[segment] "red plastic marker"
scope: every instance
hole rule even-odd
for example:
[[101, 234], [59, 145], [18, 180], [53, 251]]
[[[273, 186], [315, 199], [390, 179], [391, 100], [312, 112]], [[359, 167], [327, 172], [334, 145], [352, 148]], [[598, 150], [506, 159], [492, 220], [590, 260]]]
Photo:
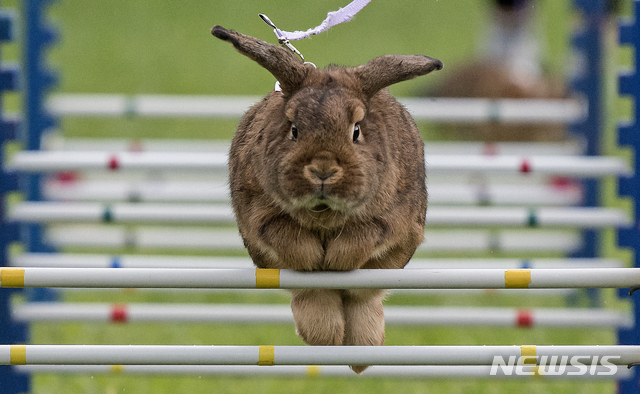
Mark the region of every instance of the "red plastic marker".
[[108, 168], [111, 170], [115, 170], [119, 169], [120, 165], [118, 158], [115, 156], [111, 156], [108, 162]]
[[113, 305], [111, 311], [110, 321], [113, 323], [126, 323], [128, 319], [127, 305]]
[[78, 180], [78, 178], [79, 178], [77, 173], [72, 171], [65, 171], [57, 173], [56, 178], [59, 182], [64, 183], [72, 183]]
[[530, 173], [531, 171], [531, 165], [529, 161], [525, 159], [521, 162], [520, 171], [522, 173]]
[[530, 310], [520, 310], [518, 311], [517, 312], [516, 323], [517, 327], [530, 328], [532, 327], [534, 323], [533, 320], [533, 316]]

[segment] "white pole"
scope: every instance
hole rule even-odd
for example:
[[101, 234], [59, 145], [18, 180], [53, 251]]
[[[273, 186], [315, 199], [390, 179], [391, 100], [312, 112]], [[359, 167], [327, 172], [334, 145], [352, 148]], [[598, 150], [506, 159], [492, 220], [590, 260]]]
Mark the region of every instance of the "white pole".
[[[117, 304], [95, 303], [25, 303], [14, 306], [11, 311], [13, 320], [21, 322], [52, 322], [69, 321], [126, 323], [145, 322], [169, 322], [257, 324], [272, 323], [290, 324], [294, 321], [289, 305], [188, 304]], [[633, 326], [633, 320], [630, 314], [606, 309], [530, 309], [474, 307], [410, 307], [388, 306], [384, 310], [386, 325], [453, 326], [486, 326], [529, 327], [611, 327], [628, 328]]]
[[[10, 206], [7, 216], [9, 220], [25, 222], [46, 222], [65, 221], [122, 222], [201, 223], [234, 222], [235, 218], [229, 204], [194, 204], [180, 203], [171, 204], [153, 203], [118, 203], [110, 204], [87, 202], [22, 202]], [[427, 225], [478, 226], [523, 226], [530, 227], [563, 226], [590, 228], [615, 227], [628, 227], [631, 223], [629, 215], [624, 211], [619, 209], [592, 207], [541, 207], [535, 208], [513, 207], [460, 207], [434, 206], [427, 209]]]
[[581, 365], [627, 365], [640, 362], [640, 346], [621, 345], [589, 346], [347, 346], [224, 346], [92, 345], [0, 345], [0, 365], [60, 364], [129, 365], [362, 365], [492, 365], [497, 356], [507, 362], [511, 356], [525, 363], [546, 361], [551, 363], [554, 356], [558, 361], [565, 355], [568, 359], [579, 357]]
[[24, 373], [87, 374], [109, 374], [117, 377], [122, 374], [133, 375], [161, 375], [230, 376], [267, 377], [279, 376], [284, 377], [344, 377], [356, 379], [363, 378], [485, 378], [491, 379], [500, 378], [527, 379], [627, 379], [633, 375], [633, 371], [625, 367], [613, 368], [598, 365], [594, 366], [589, 365], [585, 374], [585, 367], [569, 365], [562, 369], [556, 368], [558, 374], [549, 374], [542, 376], [537, 366], [521, 366], [521, 370], [513, 369], [511, 374], [506, 374], [502, 368], [496, 369], [492, 375], [492, 366], [465, 365], [461, 366], [371, 366], [357, 377], [347, 366], [299, 366], [295, 365], [289, 366], [276, 365], [266, 368], [259, 366], [248, 366], [172, 365], [15, 365], [15, 370]]
[[[52, 179], [43, 184], [43, 197], [47, 200], [80, 201], [105, 201], [194, 202], [229, 202], [229, 193], [227, 183], [208, 181], [159, 181], [89, 180], [59, 181]], [[578, 187], [561, 188], [550, 185], [501, 185], [479, 184], [448, 184], [430, 183], [429, 188], [429, 204], [444, 205], [462, 204], [473, 205], [481, 204], [542, 206], [547, 205], [578, 205], [582, 200], [582, 190]]]
[[[122, 152], [126, 151], [147, 152], [228, 152], [230, 147], [230, 140], [208, 139], [127, 139], [99, 138], [67, 138], [60, 134], [52, 133], [42, 137], [42, 150], [59, 151], [99, 151]], [[548, 142], [485, 142], [463, 141], [428, 141], [425, 145], [425, 154], [500, 155], [555, 156], [573, 156], [585, 154], [584, 144], [576, 141]]]
[[191, 204], [135, 203], [120, 203], [110, 204], [86, 202], [82, 203], [72, 202], [23, 202], [10, 207], [7, 217], [11, 220], [26, 222], [76, 221], [113, 222], [129, 222], [196, 223], [235, 222], [235, 220], [231, 206], [227, 204]]
[[[121, 152], [117, 153], [103, 152], [26, 151], [22, 151], [14, 154], [10, 159], [6, 168], [13, 171], [32, 172], [99, 170], [184, 170], [201, 171], [226, 170], [227, 155], [223, 153], [183, 152]], [[534, 156], [530, 157], [514, 156], [460, 155], [441, 155], [433, 154], [426, 157], [426, 165], [428, 173], [453, 172], [494, 172], [525, 175], [529, 173], [577, 177], [626, 176], [633, 175], [629, 165], [624, 159], [616, 157], [558, 156]]]
[[[237, 231], [231, 230], [205, 228], [145, 227], [126, 228], [115, 225], [105, 226], [93, 226], [86, 224], [74, 225], [51, 225], [45, 231], [45, 242], [56, 247], [64, 247], [68, 246], [81, 247], [119, 248], [126, 247], [133, 247], [148, 250], [180, 250], [192, 252], [194, 250], [214, 251], [244, 249], [243, 242]], [[576, 246], [578, 240], [573, 240]]]
[[522, 123], [529, 124], [573, 122], [583, 118], [586, 114], [586, 107], [584, 103], [574, 100], [534, 99], [485, 99], [463, 98], [401, 98], [400, 100], [416, 120], [423, 121], [454, 123], [472, 123], [494, 121], [509, 123]]
[[611, 175], [626, 176], [632, 175], [632, 171], [625, 161], [616, 157], [560, 156], [529, 157], [515, 156], [510, 156], [430, 155], [425, 158], [427, 171], [431, 173], [446, 172], [492, 172], [521, 173], [526, 174], [531, 173], [577, 177], [595, 177]]
[[577, 226], [586, 228], [617, 227], [628, 227], [631, 223], [629, 215], [620, 210], [604, 208], [584, 207], [563, 207], [559, 208], [553, 207], [526, 208], [522, 207], [453, 207], [438, 206], [427, 208], [427, 225], [460, 225], [483, 226], [510, 226], [514, 225], [534, 227], [541, 226]]
[[[260, 101], [261, 97], [247, 96], [203, 96], [181, 95], [140, 95], [132, 96], [113, 94], [59, 94], [51, 97], [47, 103], [47, 109], [57, 116], [127, 116], [134, 115], [144, 117], [202, 117], [235, 118], [241, 117], [254, 103]], [[471, 99], [449, 98], [399, 98], [416, 120], [440, 122], [469, 123], [492, 121], [519, 123], [561, 123], [578, 121], [586, 115], [586, 105], [582, 102], [575, 100], [545, 99]]]
[[202, 117], [239, 118], [255, 103], [261, 100], [261, 97], [245, 96], [202, 96], [180, 95], [143, 95], [131, 96], [115, 94], [59, 94], [51, 97], [47, 103], [47, 109], [57, 116], [96, 116], [117, 117], [134, 115], [144, 117]]
[[640, 285], [640, 268], [548, 269], [469, 269], [359, 270], [340, 272], [300, 272], [291, 270], [263, 269], [250, 270], [244, 269], [162, 269], [60, 268], [0, 268], [0, 287], [64, 287], [97, 288], [277, 288], [285, 289], [310, 288], [344, 289], [349, 288], [416, 289], [482, 289], [573, 288], [630, 288]]
[[[9, 265], [16, 267], [89, 268], [175, 268], [186, 269], [199, 268], [203, 269], [238, 268], [248, 269], [255, 268], [251, 259], [246, 257], [181, 256], [159, 255], [114, 255], [67, 253], [21, 253], [9, 255]], [[536, 258], [532, 259], [488, 258], [413, 258], [404, 269], [428, 269], [447, 268], [451, 269], [484, 268], [504, 269], [535, 268], [621, 268], [626, 265], [618, 259], [592, 258]]]
[[[124, 201], [167, 202], [229, 202], [229, 191], [227, 182], [203, 181], [182, 181], [160, 180], [132, 181], [122, 180], [77, 180], [71, 181], [50, 179], [42, 187], [43, 198], [47, 200], [78, 201]], [[543, 195], [545, 190], [549, 191], [548, 200], [559, 201], [566, 201], [570, 203], [582, 197], [576, 195], [571, 189], [564, 191], [556, 188], [548, 187], [543, 190], [531, 190], [533, 198]], [[514, 194], [499, 193], [507, 198]]]
[[70, 152], [60, 151], [22, 151], [16, 153], [9, 161], [6, 169], [27, 172], [46, 172], [69, 171], [102, 170], [116, 171], [121, 170], [178, 170], [201, 171], [226, 170], [227, 158], [226, 153], [218, 152], [123, 152], [114, 153], [101, 151]]
[[[237, 231], [220, 229], [179, 227], [122, 227], [115, 224], [104, 226], [85, 224], [53, 224], [45, 229], [45, 242], [56, 247], [90, 247], [111, 248], [134, 247], [146, 250], [182, 250], [189, 251], [198, 250], [209, 251], [225, 249], [230, 250], [245, 249]], [[565, 230], [552, 231], [546, 230], [515, 230], [450, 230], [425, 231], [425, 241], [418, 247], [419, 251], [439, 252], [444, 251], [471, 252], [486, 251], [571, 253], [582, 247], [582, 239], [576, 232]]]

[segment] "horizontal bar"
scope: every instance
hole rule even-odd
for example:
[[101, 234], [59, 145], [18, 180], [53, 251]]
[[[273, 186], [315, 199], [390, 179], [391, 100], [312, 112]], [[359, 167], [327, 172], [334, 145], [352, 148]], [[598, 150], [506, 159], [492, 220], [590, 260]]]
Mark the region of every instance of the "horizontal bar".
[[[43, 198], [47, 200], [80, 201], [191, 202], [229, 202], [228, 182], [151, 180], [144, 181], [124, 180], [86, 180], [50, 179], [43, 186]], [[580, 186], [574, 185], [561, 186], [549, 185], [501, 185], [479, 184], [447, 184], [429, 183], [429, 204], [446, 205], [460, 204], [475, 205], [525, 205], [529, 206], [552, 205], [579, 205], [584, 197]]]
[[[261, 100], [261, 97], [245, 96], [138, 95], [132, 96], [112, 94], [59, 94], [51, 97], [47, 103], [47, 109], [57, 116], [125, 116], [158, 117], [206, 117], [239, 118], [255, 103]], [[399, 101], [405, 105], [415, 120], [459, 123], [484, 121], [526, 123], [562, 123], [578, 121], [586, 116], [587, 108], [585, 103], [575, 100], [533, 99], [465, 99], [433, 98], [400, 98]]]
[[[93, 170], [115, 171], [120, 170], [178, 170], [201, 171], [226, 170], [227, 155], [223, 153], [209, 152], [123, 152], [117, 153], [105, 152], [20, 151], [10, 157], [6, 169], [11, 171], [32, 172], [47, 172]], [[495, 172], [515, 174], [539, 174], [575, 177], [632, 176], [632, 171], [626, 160], [616, 157], [594, 156], [498, 156], [476, 155], [437, 155], [433, 154], [426, 157], [427, 173], [450, 172]]]
[[[293, 316], [289, 305], [203, 304], [118, 304], [96, 303], [48, 303], [26, 303], [13, 306], [11, 311], [13, 320], [21, 322], [66, 322], [70, 321], [116, 323], [156, 322], [187, 323], [209, 323], [262, 324], [266, 323], [293, 324]], [[633, 327], [633, 319], [630, 314], [606, 309], [578, 309], [552, 308], [529, 309], [474, 307], [414, 307], [386, 306], [384, 312], [386, 325], [439, 326], [498, 326], [531, 328], [532, 327]]]
[[100, 151], [69, 152], [59, 151], [19, 151], [9, 159], [6, 169], [11, 171], [32, 172], [47, 172], [97, 170], [113, 171], [128, 170], [177, 170], [200, 171], [225, 170], [228, 159], [226, 153], [218, 152], [122, 152], [116, 153]]
[[443, 225], [454, 226], [458, 225], [469, 226], [526, 226], [531, 227], [574, 226], [584, 228], [621, 227], [627, 227], [631, 225], [631, 218], [623, 211], [615, 209], [590, 207], [541, 207], [535, 208], [513, 207], [458, 207], [436, 206], [427, 208], [427, 225]]
[[[22, 202], [10, 206], [7, 215], [8, 220], [32, 223], [36, 222], [83, 221], [115, 223], [145, 222], [178, 223], [215, 223], [219, 222], [234, 223], [235, 219], [231, 208], [228, 204], [146, 203], [119, 203], [109, 204], [89, 202]], [[533, 227], [562, 226], [588, 228], [617, 227], [626, 227], [631, 225], [631, 218], [622, 210], [609, 208], [589, 207], [541, 207], [535, 208], [513, 207], [460, 207], [434, 206], [427, 209], [427, 225], [470, 226], [518, 226]]]
[[[492, 372], [492, 366], [465, 365], [461, 366], [371, 366], [357, 377], [347, 366], [285, 366], [275, 365], [268, 368], [254, 366], [166, 365], [17, 365], [13, 367], [20, 373], [90, 374], [133, 375], [161, 375], [230, 376], [267, 377], [279, 376], [284, 377], [313, 377], [390, 378], [473, 378], [556, 379], [627, 379], [633, 375], [633, 371], [625, 367], [595, 366], [584, 367], [567, 365], [566, 368], [543, 368], [536, 366], [522, 366], [518, 369], [513, 369], [510, 374], [499, 367]], [[544, 374], [547, 370], [553, 372]]]
[[139, 95], [131, 96], [119, 94], [58, 94], [50, 97], [46, 104], [46, 109], [57, 116], [94, 117], [98, 116], [107, 117], [137, 116], [144, 117], [170, 117], [239, 118], [254, 104], [263, 98], [255, 96], [203, 96], [181, 95]]
[[317, 272], [302, 272], [290, 270], [264, 269], [153, 269], [135, 268], [127, 269], [95, 268], [0, 268], [0, 287], [141, 288], [275, 288], [286, 289], [309, 288], [344, 289], [353, 288], [414, 289], [486, 289], [579, 288], [631, 288], [640, 285], [640, 268], [551, 269], [438, 269], [386, 270], [366, 269], [342, 272], [329, 271]]
[[109, 204], [86, 202], [24, 202], [10, 206], [7, 216], [8, 220], [24, 222], [89, 221], [111, 223], [149, 222], [178, 223], [215, 223], [220, 222], [233, 223], [235, 220], [231, 206], [227, 204], [202, 204], [122, 203]]
[[88, 345], [0, 345], [0, 365], [60, 364], [97, 365], [109, 364], [124, 365], [321, 365], [492, 365], [496, 357], [507, 363], [509, 359], [520, 359], [526, 363], [555, 363], [566, 357], [583, 365], [627, 365], [640, 362], [640, 346], [611, 345], [607, 346], [347, 346], [220, 346]]
[[[247, 269], [255, 268], [251, 259], [247, 257], [174, 256], [166, 255], [113, 255], [66, 253], [22, 253], [9, 256], [9, 265], [23, 267], [94, 268], [169, 268], [192, 269], [240, 268]], [[426, 269], [447, 268], [452, 269], [483, 268], [506, 269], [549, 268], [621, 268], [626, 266], [622, 261], [615, 259], [593, 258], [535, 258], [531, 259], [485, 258], [470, 258], [466, 259], [452, 258], [413, 258], [403, 269]]]
[[[86, 180], [50, 179], [42, 185], [43, 199], [57, 201], [104, 201], [113, 202], [118, 201], [149, 202], [229, 202], [229, 192], [228, 183], [211, 181], [187, 181], [153, 180], [140, 181], [128, 180]], [[556, 197], [569, 199], [575, 196], [556, 191]], [[552, 194], [555, 188], [547, 188]]]
[[[115, 224], [105, 226], [86, 224], [70, 224], [64, 225], [56, 224], [48, 227], [45, 231], [45, 242], [55, 247], [63, 247], [138, 248], [146, 250], [196, 250], [207, 251], [232, 250], [244, 250], [244, 245], [237, 231], [204, 228], [156, 227], [121, 227]], [[564, 230], [545, 230], [529, 229], [525, 230], [514, 229], [510, 230], [451, 230], [425, 231], [425, 241], [418, 247], [418, 251], [441, 252], [463, 252], [492, 251], [525, 252], [529, 251], [570, 253], [579, 250], [582, 246], [582, 237], [575, 232]]]
[[484, 99], [464, 98], [400, 98], [399, 100], [408, 110], [416, 121], [428, 121], [440, 123], [462, 123], [493, 122], [527, 124], [570, 123], [579, 121], [587, 116], [587, 109], [586, 102], [568, 99]]
[[[56, 181], [72, 183], [76, 180], [97, 181], [112, 181], [137, 182], [141, 183], [160, 180], [169, 182], [214, 182], [221, 185], [228, 183], [228, 172], [224, 170], [196, 171], [170, 171], [157, 171], [140, 169], [128, 171], [106, 171], [100, 169], [96, 170], [63, 171], [44, 174], [45, 182], [55, 178]], [[439, 184], [450, 184], [475, 185], [480, 184], [501, 186], [528, 185], [551, 186], [561, 188], [570, 188], [580, 184], [580, 179], [568, 177], [529, 173], [525, 176], [521, 173], [506, 173], [496, 172], [479, 174], [471, 172], [436, 172], [428, 174], [428, 186]], [[19, 175], [19, 171], [11, 174]]]
[[[225, 153], [229, 151], [230, 145], [230, 140], [206, 139], [124, 139], [102, 138], [67, 138], [58, 133], [50, 133], [42, 137], [42, 150], [61, 151], [80, 151], [141, 152], [220, 152]], [[428, 141], [425, 145], [425, 154], [490, 155], [562, 156], [569, 156], [582, 155], [586, 152], [584, 143], [573, 140], [572, 141], [550, 142], [486, 142], [464, 141]]]

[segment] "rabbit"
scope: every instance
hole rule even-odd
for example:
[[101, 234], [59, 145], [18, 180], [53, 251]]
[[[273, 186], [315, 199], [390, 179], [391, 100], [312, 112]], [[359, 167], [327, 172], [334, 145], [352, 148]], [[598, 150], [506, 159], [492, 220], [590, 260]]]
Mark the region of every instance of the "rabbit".
[[[211, 31], [215, 37], [232, 43], [236, 49], [269, 71], [279, 82], [281, 90], [272, 92], [244, 114], [233, 139], [229, 153], [230, 190], [233, 209], [245, 247], [257, 267], [311, 271], [346, 271], [358, 269], [399, 269], [404, 267], [423, 240], [427, 202], [425, 178], [424, 145], [416, 125], [408, 111], [393, 98], [386, 87], [443, 68], [439, 60], [424, 56], [387, 55], [376, 58], [363, 65], [351, 68], [332, 66], [322, 70], [301, 61], [294, 53], [282, 47], [216, 25]], [[291, 291], [291, 305], [297, 334], [309, 345], [384, 345], [385, 325], [382, 303], [387, 291], [378, 289], [300, 289]], [[358, 374], [367, 366], [350, 366]]]

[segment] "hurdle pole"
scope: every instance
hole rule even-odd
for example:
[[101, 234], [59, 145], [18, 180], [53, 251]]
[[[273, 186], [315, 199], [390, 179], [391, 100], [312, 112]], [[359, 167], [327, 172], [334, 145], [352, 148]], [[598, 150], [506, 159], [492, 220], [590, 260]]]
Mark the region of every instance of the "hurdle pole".
[[564, 357], [570, 358], [579, 357], [583, 365], [629, 365], [640, 362], [640, 346], [606, 345], [600, 346], [385, 346], [200, 346], [140, 345], [0, 345], [0, 365], [62, 364], [123, 365], [399, 365], [492, 365], [499, 356], [506, 362], [511, 358], [520, 360], [521, 364], [556, 363]]
[[[65, 137], [60, 133], [53, 132], [43, 136], [42, 149], [50, 151], [99, 151], [122, 152], [126, 151], [145, 152], [228, 152], [230, 148], [230, 141], [226, 139], [222, 140], [213, 139], [175, 139], [171, 138], [163, 139], [154, 138], [148, 139], [91, 138]], [[569, 141], [547, 142], [514, 142], [508, 141], [500, 142], [460, 141], [429, 141], [424, 144], [425, 155], [436, 154], [489, 155], [550, 156], [576, 156], [584, 154], [584, 144], [574, 140]]]
[[[34, 303], [30, 302], [12, 306], [11, 315], [16, 322], [97, 322], [117, 324], [143, 322], [189, 323], [275, 324], [294, 324], [290, 305], [207, 304], [137, 304], [79, 303]], [[530, 328], [537, 327], [610, 327], [629, 328], [633, 326], [633, 320], [630, 314], [607, 309], [525, 308], [457, 307], [416, 307], [386, 306], [384, 312], [386, 325], [394, 326], [477, 326]]]
[[[174, 170], [205, 171], [226, 170], [227, 158], [226, 153], [214, 152], [209, 153], [199, 152], [121, 152], [115, 153], [105, 152], [24, 151], [14, 153], [6, 166], [8, 170], [28, 173], [91, 170], [115, 171], [120, 170]], [[630, 176], [632, 172], [625, 160], [615, 157], [551, 156], [531, 156], [444, 155], [431, 154], [425, 158], [428, 173], [471, 172], [496, 172], [510, 174], [537, 174], [576, 177]]]
[[[46, 241], [55, 247], [65, 247], [136, 248], [144, 250], [194, 250], [211, 251], [223, 249], [228, 250], [245, 250], [242, 240], [237, 231], [211, 228], [146, 226], [126, 227], [115, 224], [105, 225], [92, 225], [87, 224], [53, 224], [48, 226], [45, 236]], [[461, 251], [466, 252], [491, 251], [517, 252], [570, 253], [580, 248], [582, 244], [581, 236], [568, 229], [556, 230], [525, 229], [511, 230], [477, 230], [425, 230], [425, 241], [418, 246], [418, 251], [441, 252]]]
[[[11, 205], [7, 216], [9, 220], [29, 223], [83, 221], [113, 223], [147, 222], [174, 223], [214, 223], [218, 222], [235, 223], [235, 218], [231, 206], [227, 204], [184, 203], [180, 204], [152, 203], [118, 203], [110, 204], [91, 202], [24, 202]], [[631, 223], [629, 216], [624, 210], [611, 208], [587, 207], [539, 207], [535, 208], [519, 207], [434, 206], [427, 209], [427, 225], [460, 226], [512, 226], [535, 227], [579, 227], [583, 228], [628, 227]]]
[[511, 374], [501, 368], [496, 369], [490, 366], [473, 365], [453, 366], [371, 366], [357, 377], [347, 366], [321, 366], [317, 365], [301, 366], [294, 365], [290, 366], [273, 365], [268, 368], [253, 366], [169, 365], [17, 365], [12, 367], [23, 373], [88, 374], [92, 375], [99, 374], [115, 376], [130, 375], [173, 375], [186, 376], [191, 375], [200, 376], [247, 376], [252, 378], [261, 377], [298, 377], [302, 378], [339, 377], [356, 379], [365, 378], [427, 379], [431, 378], [524, 379], [626, 379], [632, 376], [633, 371], [623, 367], [612, 370], [611, 366], [590, 365], [585, 375], [584, 367], [567, 365], [565, 369], [554, 367], [554, 373], [544, 373], [550, 369], [529, 365], [521, 365], [519, 369], [511, 368]]
[[[73, 202], [90, 201], [168, 202], [229, 202], [229, 191], [226, 182], [222, 181], [217, 182], [208, 180], [198, 181], [165, 180], [161, 181], [109, 180], [65, 180], [49, 179], [43, 186], [43, 195], [47, 200]], [[429, 206], [438, 205], [514, 205], [539, 206], [578, 205], [582, 200], [582, 189], [576, 186], [562, 187], [541, 184], [523, 185], [469, 184], [461, 183], [457, 184], [430, 183], [429, 188]]]
[[[47, 103], [47, 109], [58, 116], [85, 117], [89, 116], [114, 117], [128, 116], [132, 114], [142, 117], [240, 118], [254, 104], [262, 99], [261, 97], [247, 96], [165, 95], [74, 94], [58, 94], [51, 97]], [[424, 121], [454, 123], [496, 122], [529, 124], [552, 123], [568, 123], [578, 121], [584, 118], [587, 112], [586, 103], [578, 100], [564, 99], [486, 99], [464, 98], [400, 98], [399, 101], [406, 106], [414, 119]]]
[[633, 288], [640, 285], [640, 268], [548, 269], [426, 269], [422, 270], [366, 269], [342, 272], [333, 271], [307, 272], [272, 269], [219, 269], [215, 270], [199, 269], [159, 269], [63, 268], [16, 268], [0, 268], [0, 287], [11, 288], [32, 287], [107, 288], [266, 288], [293, 289], [309, 288], [342, 289], [348, 288], [415, 289], [482, 289], [587, 288]]
[[[255, 267], [250, 257], [186, 256], [144, 255], [140, 254], [132, 255], [87, 254], [75, 253], [21, 253], [9, 256], [9, 265], [16, 267], [67, 268], [173, 268], [188, 269], [197, 268], [206, 269], [235, 268], [250, 269]], [[507, 258], [413, 258], [403, 269], [446, 269], [495, 268], [499, 269], [562, 268], [622, 268], [626, 265], [621, 260], [601, 258], [570, 259], [566, 258], [535, 258], [529, 259]]]

